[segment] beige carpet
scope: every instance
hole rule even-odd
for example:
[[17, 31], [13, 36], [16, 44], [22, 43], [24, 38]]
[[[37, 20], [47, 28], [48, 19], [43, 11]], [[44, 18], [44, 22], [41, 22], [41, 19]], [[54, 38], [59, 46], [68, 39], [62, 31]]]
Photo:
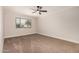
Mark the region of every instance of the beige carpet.
[[6, 38], [4, 42], [4, 51], [2, 52], [11, 53], [68, 53], [75, 52], [76, 53], [77, 52], [78, 54], [79, 50], [79, 44], [77, 44], [73, 43], [58, 39], [45, 36], [37, 34], [31, 34], [33, 35], [19, 36], [21, 37], [10, 38]]

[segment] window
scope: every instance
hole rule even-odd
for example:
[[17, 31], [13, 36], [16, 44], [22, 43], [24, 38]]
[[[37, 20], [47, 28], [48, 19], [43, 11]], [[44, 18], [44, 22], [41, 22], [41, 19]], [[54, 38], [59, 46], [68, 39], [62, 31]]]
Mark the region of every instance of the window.
[[31, 28], [31, 19], [26, 18], [16, 17], [16, 28]]

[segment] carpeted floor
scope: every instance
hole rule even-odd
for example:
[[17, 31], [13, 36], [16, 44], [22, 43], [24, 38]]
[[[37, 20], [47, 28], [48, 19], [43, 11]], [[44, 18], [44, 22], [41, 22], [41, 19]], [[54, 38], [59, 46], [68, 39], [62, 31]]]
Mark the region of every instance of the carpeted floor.
[[45, 36], [37, 34], [33, 34], [31, 35], [22, 36], [18, 37], [10, 38], [6, 38], [4, 42], [4, 48], [3, 52], [6, 53], [73, 53], [71, 52], [75, 53], [74, 52], [76, 53], [77, 52], [78, 54], [79, 50], [79, 44], [77, 44], [66, 41], [58, 39]]

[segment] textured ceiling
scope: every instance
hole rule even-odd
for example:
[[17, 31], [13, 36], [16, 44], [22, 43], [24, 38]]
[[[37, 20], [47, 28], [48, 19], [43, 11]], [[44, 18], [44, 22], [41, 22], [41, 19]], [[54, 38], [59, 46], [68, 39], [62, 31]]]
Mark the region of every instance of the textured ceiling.
[[[9, 10], [17, 12], [28, 15], [35, 16], [39, 16], [39, 15], [35, 13], [36, 14], [31, 13], [33, 12], [32, 8], [36, 8], [33, 6], [8, 6], [4, 7], [5, 10]], [[73, 7], [66, 6], [68, 7], [64, 6], [43, 6], [43, 9], [47, 10], [49, 12], [43, 14], [48, 14], [57, 12], [61, 11], [65, 9], [71, 8]]]

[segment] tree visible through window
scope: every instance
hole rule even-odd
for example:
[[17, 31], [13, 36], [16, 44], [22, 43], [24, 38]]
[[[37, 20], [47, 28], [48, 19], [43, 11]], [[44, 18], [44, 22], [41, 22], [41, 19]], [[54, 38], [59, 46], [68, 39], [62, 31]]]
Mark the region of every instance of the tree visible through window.
[[16, 28], [31, 28], [31, 19], [26, 18], [16, 17]]

